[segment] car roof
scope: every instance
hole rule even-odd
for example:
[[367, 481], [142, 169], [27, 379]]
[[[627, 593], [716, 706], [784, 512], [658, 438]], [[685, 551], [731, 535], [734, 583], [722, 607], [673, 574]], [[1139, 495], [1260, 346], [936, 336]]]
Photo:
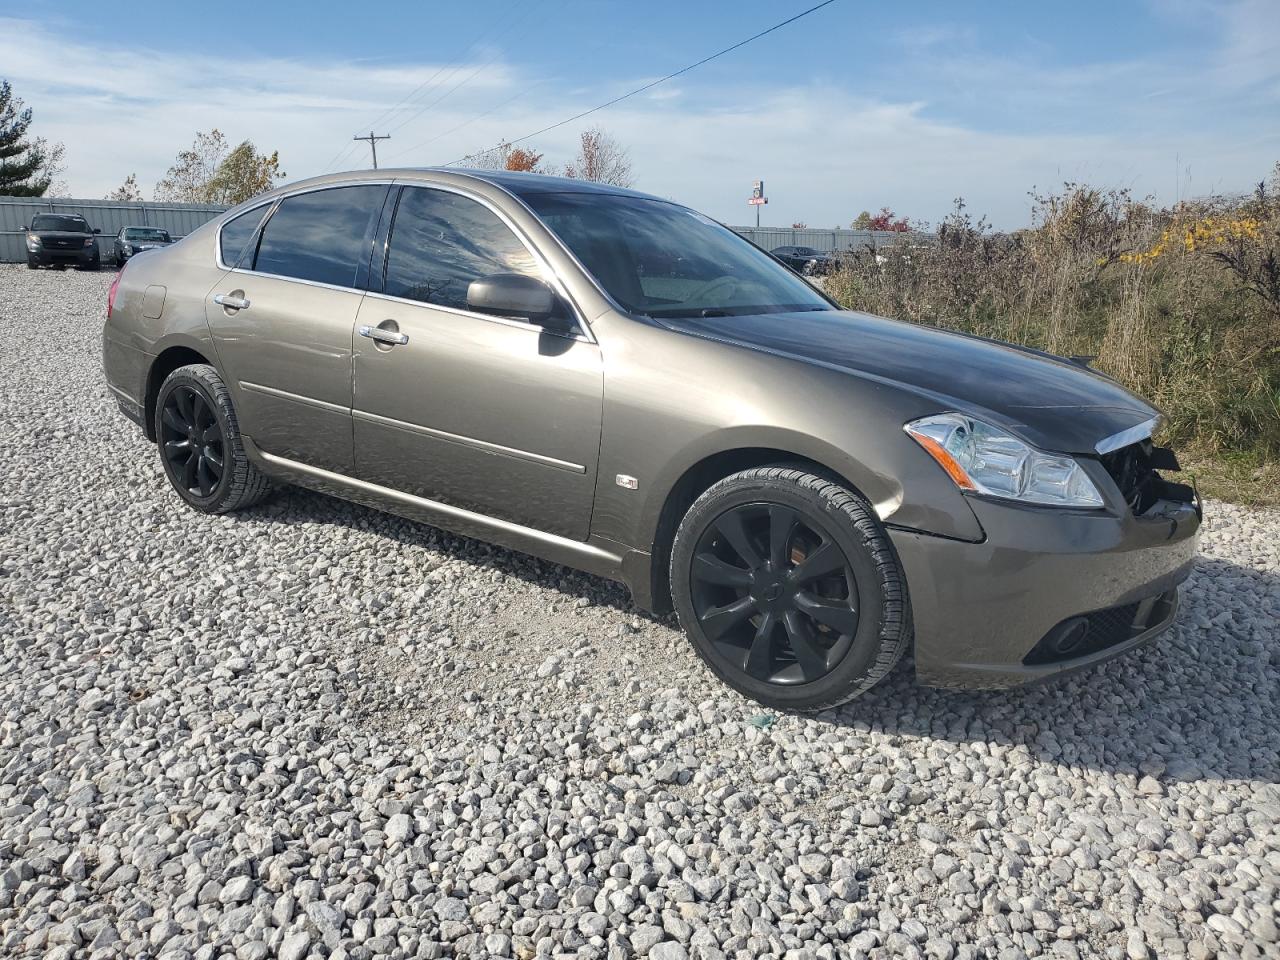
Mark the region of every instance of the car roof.
[[418, 179], [429, 181], [438, 178], [446, 180], [471, 180], [493, 185], [506, 192], [522, 197], [538, 194], [567, 193], [625, 196], [673, 202], [664, 198], [621, 187], [581, 179], [501, 170], [485, 170], [455, 167], [403, 167], [345, 171], [283, 184], [270, 193], [253, 198], [254, 203], [266, 196], [291, 193], [302, 188], [370, 179], [406, 182]]

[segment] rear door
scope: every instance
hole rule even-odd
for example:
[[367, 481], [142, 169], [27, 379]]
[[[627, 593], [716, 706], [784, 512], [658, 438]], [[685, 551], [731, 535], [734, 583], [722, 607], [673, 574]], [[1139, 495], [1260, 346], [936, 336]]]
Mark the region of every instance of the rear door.
[[466, 195], [432, 188], [404, 186], [392, 221], [385, 264], [385, 292], [370, 292], [361, 305], [357, 328], [393, 332], [404, 342], [393, 344], [358, 335], [355, 340], [353, 410], [358, 476], [370, 482], [562, 536], [587, 539], [599, 446], [603, 384], [600, 351], [581, 326], [557, 333], [526, 321], [471, 312], [466, 300], [469, 282], [487, 275], [517, 273], [551, 279], [548, 271], [530, 247], [495, 210]]
[[267, 208], [251, 210], [223, 226], [220, 236], [222, 260], [230, 269], [207, 295], [206, 313], [223, 365], [230, 378], [242, 430], [264, 452], [348, 475], [354, 468], [350, 407], [353, 326], [363, 294], [374, 230], [389, 188], [386, 183], [335, 186], [284, 197], [258, 229]]

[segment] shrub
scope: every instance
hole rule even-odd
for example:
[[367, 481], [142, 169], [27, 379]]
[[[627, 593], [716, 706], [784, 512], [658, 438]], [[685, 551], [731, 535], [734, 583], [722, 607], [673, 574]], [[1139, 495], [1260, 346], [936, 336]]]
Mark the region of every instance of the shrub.
[[1122, 191], [1106, 191], [1068, 182], [1059, 192], [1033, 196], [1032, 227], [1015, 233], [996, 233], [960, 201], [931, 238], [912, 233], [885, 245], [849, 252], [827, 283], [827, 290], [846, 307], [1038, 347], [1057, 354], [1096, 356], [1096, 366], [1160, 406], [1169, 416], [1168, 439], [1212, 452], [1246, 453], [1267, 458], [1280, 454], [1280, 166], [1247, 197], [1212, 197], [1161, 210]]

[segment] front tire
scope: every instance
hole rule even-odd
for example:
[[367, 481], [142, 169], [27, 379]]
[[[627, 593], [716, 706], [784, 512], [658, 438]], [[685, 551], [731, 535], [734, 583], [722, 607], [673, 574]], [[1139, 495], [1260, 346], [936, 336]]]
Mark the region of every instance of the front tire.
[[29, 255], [27, 259], [27, 266], [29, 270], [35, 270], [39, 268], [39, 264], [37, 260], [33, 257]]
[[716, 483], [694, 502], [678, 528], [672, 550], [670, 578], [674, 603], [681, 623], [696, 652], [722, 680], [745, 695], [772, 708], [817, 712], [853, 700], [889, 673], [911, 640], [911, 626], [905, 581], [889, 538], [867, 501], [840, 484], [804, 469], [778, 466], [742, 471]]
[[246, 456], [229, 392], [217, 370], [209, 364], [192, 364], [173, 370], [161, 385], [155, 405], [155, 433], [163, 467], [173, 487], [187, 504], [201, 512], [216, 514], [242, 509], [261, 501], [270, 491], [270, 482]]

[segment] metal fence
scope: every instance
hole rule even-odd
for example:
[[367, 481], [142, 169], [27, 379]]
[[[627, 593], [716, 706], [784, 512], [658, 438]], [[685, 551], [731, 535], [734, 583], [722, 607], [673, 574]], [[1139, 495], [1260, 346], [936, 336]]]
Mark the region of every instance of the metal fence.
[[[809, 247], [825, 253], [884, 246], [905, 238], [902, 232], [835, 229], [756, 227], [733, 226], [733, 230], [762, 248], [770, 251], [781, 246], [800, 246]], [[913, 240], [920, 239], [920, 234], [910, 234]]]
[[113, 238], [123, 226], [150, 226], [166, 230], [176, 239], [189, 233], [228, 208], [219, 206], [176, 203], [123, 202], [100, 200], [29, 198], [0, 196], [0, 262], [22, 262], [26, 261], [25, 228], [35, 215], [42, 213], [78, 214], [85, 217], [90, 227], [99, 229], [98, 248], [104, 262], [111, 257]]
[[[189, 233], [228, 208], [219, 206], [175, 203], [122, 202], [102, 200], [28, 198], [0, 196], [0, 262], [22, 262], [26, 260], [25, 227], [37, 213], [71, 213], [83, 215], [91, 226], [100, 229], [99, 250], [105, 262], [111, 255], [111, 241], [122, 227], [134, 225], [152, 226], [166, 230], [176, 239]], [[822, 252], [831, 252], [885, 245], [904, 238], [902, 233], [837, 229], [787, 228], [734, 226], [733, 230], [766, 250], [772, 250], [780, 246], [807, 246]]]

